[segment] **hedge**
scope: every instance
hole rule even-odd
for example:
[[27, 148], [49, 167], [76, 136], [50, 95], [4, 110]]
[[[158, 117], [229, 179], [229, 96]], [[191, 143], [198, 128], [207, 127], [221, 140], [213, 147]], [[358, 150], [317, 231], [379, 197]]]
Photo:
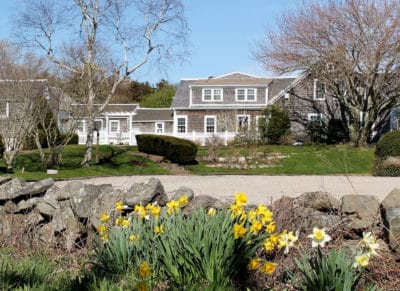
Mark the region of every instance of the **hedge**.
[[374, 175], [379, 176], [400, 176], [400, 131], [392, 131], [385, 134], [376, 145], [375, 156]]
[[147, 134], [143, 134], [141, 135], [136, 135], [136, 138], [139, 151], [146, 153], [158, 155], [163, 156], [169, 160], [174, 163], [182, 164], [189, 164], [194, 162], [197, 152], [197, 146], [193, 142], [186, 140], [170, 136], [155, 135]]

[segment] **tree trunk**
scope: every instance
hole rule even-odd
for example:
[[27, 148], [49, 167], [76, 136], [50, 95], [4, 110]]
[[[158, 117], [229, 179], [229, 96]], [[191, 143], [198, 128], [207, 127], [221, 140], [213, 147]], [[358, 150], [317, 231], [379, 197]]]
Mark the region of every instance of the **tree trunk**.
[[87, 134], [87, 138], [85, 151], [84, 158], [80, 165], [83, 167], [90, 167], [92, 160], [92, 155], [93, 135], [93, 129], [94, 121], [92, 117], [90, 117], [88, 121], [88, 126], [87, 130], [88, 130]]
[[7, 170], [8, 172], [12, 172], [13, 168], [13, 163], [16, 153], [15, 151], [12, 151], [5, 149], [3, 156], [7, 166]]

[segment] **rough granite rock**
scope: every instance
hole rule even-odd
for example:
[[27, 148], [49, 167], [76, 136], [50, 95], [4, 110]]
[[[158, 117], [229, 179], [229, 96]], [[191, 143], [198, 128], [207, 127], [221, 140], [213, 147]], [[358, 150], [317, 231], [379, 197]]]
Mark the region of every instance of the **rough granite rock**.
[[348, 221], [347, 225], [348, 229], [361, 230], [373, 227], [380, 218], [379, 207], [380, 205], [378, 200], [375, 196], [367, 195], [347, 195], [342, 197], [341, 204], [341, 212], [344, 219]]
[[179, 190], [174, 191], [172, 198], [172, 200], [179, 200], [179, 198], [185, 195], [187, 195], [188, 196], [188, 200], [191, 201], [194, 197], [194, 191], [191, 189], [185, 186], [183, 186], [178, 189]]
[[13, 193], [26, 186], [27, 184], [27, 182], [23, 179], [19, 178], [15, 178], [1, 185], [0, 186], [0, 200], [8, 200], [12, 199], [12, 193]]
[[54, 214], [56, 210], [57, 209], [61, 207], [57, 206], [59, 207], [52, 207], [54, 206], [50, 204], [45, 201], [42, 202], [37, 204], [37, 209], [39, 212], [40, 213], [46, 216], [52, 217]]
[[400, 189], [396, 188], [395, 188], [388, 194], [382, 202], [382, 205], [384, 209], [395, 208], [400, 208]]
[[9, 193], [9, 195], [8, 199], [13, 199], [18, 197], [27, 196], [33, 196], [38, 195], [43, 193], [54, 184], [54, 180], [51, 178], [46, 178], [48, 179], [41, 180], [37, 182], [28, 184], [14, 192], [14, 191]]
[[17, 205], [16, 212], [27, 211], [31, 209], [39, 203], [44, 201], [42, 197], [35, 197], [30, 199], [25, 200], [21, 200]]
[[70, 205], [75, 215], [81, 218], [88, 218], [92, 211], [93, 203], [101, 193], [101, 186], [91, 185], [93, 184], [85, 184], [81, 183], [79, 184], [74, 184], [73, 187], [74, 191], [74, 195], [70, 199]]
[[135, 205], [140, 204], [145, 205], [149, 203], [157, 202], [161, 206], [165, 206], [168, 201], [168, 197], [165, 193], [164, 188], [159, 179], [154, 178], [150, 178], [141, 183], [136, 183], [132, 185], [126, 194], [125, 200], [125, 204], [132, 207]]
[[385, 218], [386, 221], [389, 229], [389, 243], [393, 251], [400, 252], [400, 208], [391, 208], [386, 211]]
[[303, 194], [297, 198], [295, 200], [300, 207], [311, 208], [317, 210], [326, 212], [333, 211], [337, 211], [339, 208], [340, 204], [339, 200], [335, 198], [330, 194], [326, 192], [308, 192]]
[[211, 196], [207, 195], [200, 195], [198, 196], [194, 196], [193, 200], [184, 208], [182, 209], [183, 213], [189, 215], [199, 208], [203, 208], [207, 210], [211, 208], [220, 209], [224, 209], [229, 208], [229, 204], [221, 201]]
[[94, 200], [91, 207], [91, 211], [89, 217], [89, 221], [96, 229], [101, 222], [99, 217], [102, 212], [109, 213], [115, 208], [115, 203], [118, 201], [123, 201], [126, 194], [121, 191], [110, 188], [104, 187], [101, 194]]

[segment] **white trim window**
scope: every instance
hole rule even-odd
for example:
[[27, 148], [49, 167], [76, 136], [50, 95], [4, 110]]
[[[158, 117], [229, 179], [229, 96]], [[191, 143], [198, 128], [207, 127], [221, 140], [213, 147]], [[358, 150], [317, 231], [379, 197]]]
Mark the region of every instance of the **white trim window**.
[[0, 116], [2, 118], [7, 118], [11, 115], [10, 114], [9, 102], [6, 102], [4, 108], [3, 105], [5, 103], [1, 103]]
[[257, 89], [255, 88], [238, 88], [236, 89], [235, 90], [235, 100], [238, 101], [242, 101], [253, 102], [257, 100]]
[[250, 115], [237, 115], [237, 124], [236, 129], [237, 127], [237, 132], [244, 132], [248, 130], [250, 126]]
[[308, 121], [310, 122], [323, 120], [323, 114], [321, 113], [308, 113]]
[[164, 122], [156, 122], [155, 125], [155, 133], [158, 134], [164, 134], [164, 126], [165, 126]]
[[204, 88], [206, 89], [202, 89], [202, 101], [210, 101], [214, 102], [223, 101], [223, 89], [221, 88], [213, 88], [215, 89], [209, 88]]
[[207, 133], [216, 133], [216, 116], [215, 116], [208, 115], [204, 116], [204, 132]]
[[187, 133], [188, 130], [187, 125], [187, 116], [176, 116], [176, 132], [179, 134], [183, 134]]
[[119, 133], [120, 131], [120, 121], [118, 120], [110, 120], [109, 123], [109, 132], [112, 133]]
[[326, 94], [326, 87], [324, 83], [319, 82], [319, 80], [318, 79], [314, 79], [313, 94], [313, 98], [314, 100], [318, 100], [322, 101], [325, 100]]
[[86, 131], [86, 121], [84, 120], [78, 120], [76, 126], [76, 130], [77, 128], [78, 133], [85, 133]]

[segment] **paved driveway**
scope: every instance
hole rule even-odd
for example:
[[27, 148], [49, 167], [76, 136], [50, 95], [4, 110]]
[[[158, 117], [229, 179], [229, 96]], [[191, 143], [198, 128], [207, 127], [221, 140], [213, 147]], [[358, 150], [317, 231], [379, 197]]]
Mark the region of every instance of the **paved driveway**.
[[[112, 184], [113, 186], [125, 189], [129, 188], [132, 183], [140, 182], [150, 177], [154, 177], [160, 179], [164, 186], [166, 193], [177, 189], [181, 186], [186, 186], [194, 190], [196, 195], [205, 194], [226, 200], [230, 200], [235, 192], [245, 192], [248, 196], [251, 203], [268, 203], [285, 195], [295, 197], [305, 192], [316, 191], [326, 191], [337, 197], [348, 194], [375, 195], [381, 200], [395, 187], [400, 188], [400, 177], [394, 177], [348, 176], [258, 176], [236, 175], [200, 176], [172, 176], [163, 175], [159, 176], [131, 176], [105, 177], [93, 178], [82, 180], [86, 183], [101, 184]], [[65, 185], [68, 181], [60, 181], [55, 184], [60, 186]]]

